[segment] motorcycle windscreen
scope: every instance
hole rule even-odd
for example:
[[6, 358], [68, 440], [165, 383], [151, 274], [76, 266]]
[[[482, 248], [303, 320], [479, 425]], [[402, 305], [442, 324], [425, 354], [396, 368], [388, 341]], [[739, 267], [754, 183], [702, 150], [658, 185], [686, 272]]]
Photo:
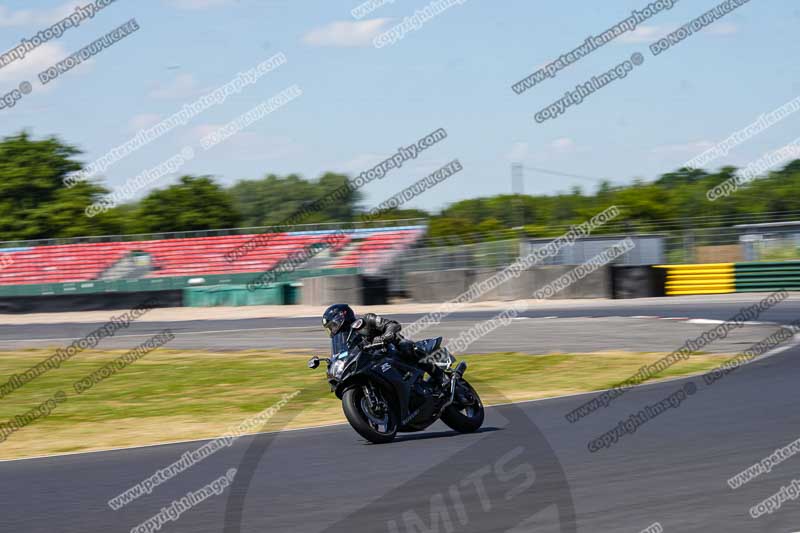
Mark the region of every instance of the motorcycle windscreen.
[[349, 350], [348, 342], [348, 338], [352, 334], [355, 338], [355, 334], [349, 329], [346, 331], [341, 331], [334, 335], [331, 339], [331, 355], [334, 356]]
[[333, 336], [331, 339], [331, 355], [335, 356], [346, 351], [350, 351], [355, 346], [359, 344], [363, 340], [362, 336], [351, 329], [346, 330], [348, 331], [341, 331]]

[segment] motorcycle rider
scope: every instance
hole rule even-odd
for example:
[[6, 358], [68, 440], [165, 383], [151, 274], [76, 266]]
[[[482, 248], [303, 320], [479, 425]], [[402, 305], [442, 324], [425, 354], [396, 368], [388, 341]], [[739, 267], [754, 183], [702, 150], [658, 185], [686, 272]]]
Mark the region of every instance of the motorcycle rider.
[[[413, 342], [404, 338], [400, 334], [402, 327], [400, 323], [394, 320], [384, 318], [374, 313], [367, 313], [358, 318], [348, 304], [335, 304], [328, 307], [322, 316], [322, 324], [336, 345], [336, 339], [347, 338], [351, 331], [363, 337], [365, 344], [372, 344], [378, 342], [394, 346], [401, 355], [417, 364], [432, 376], [435, 381], [444, 384], [450, 380], [442, 369], [434, 364], [421, 361], [427, 354], [417, 348]], [[334, 346], [334, 351], [341, 351], [338, 347]]]

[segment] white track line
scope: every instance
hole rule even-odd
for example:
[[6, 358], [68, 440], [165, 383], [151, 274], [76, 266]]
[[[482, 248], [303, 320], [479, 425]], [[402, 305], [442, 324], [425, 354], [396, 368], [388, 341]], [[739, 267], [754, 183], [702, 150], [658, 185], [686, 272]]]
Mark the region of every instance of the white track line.
[[[767, 352], [751, 360], [746, 362], [745, 365], [749, 364], [769, 358], [779, 354], [783, 352], [800, 344], [800, 334], [796, 333], [789, 342], [789, 344], [785, 346], [781, 346]], [[795, 328], [790, 326], [781, 326], [796, 332], [797, 332], [799, 328]]]
[[[594, 318], [609, 319], [618, 319], [623, 318], [642, 319], [683, 320], [689, 323], [710, 325], [725, 323], [721, 320], [703, 319], [690, 319], [686, 317], [662, 317], [650, 315], [635, 315], [633, 316], [602, 316], [596, 317], [588, 316], [566, 317], [553, 316], [533, 317], [515, 317], [514, 320], [533, 320], [572, 319], [590, 320]], [[184, 331], [174, 332], [175, 335], [194, 335], [234, 333], [254, 331], [312, 330], [316, 329], [315, 325], [303, 326], [267, 327], [196, 331]], [[0, 344], [10, 342], [39, 342], [62, 341], [72, 341], [82, 338], [78, 337], [45, 338], [29, 339], [0, 339]], [[140, 334], [129, 334], [115, 335], [110, 338], [150, 337], [155, 333], [144, 333]], [[779, 325], [771, 322], [753, 322], [743, 322], [744, 325]], [[169, 329], [168, 325], [163, 329]]]
[[[316, 329], [315, 326], [289, 326], [285, 327], [273, 327], [251, 328], [201, 331], [191, 331], [173, 332], [176, 336], [181, 335], [215, 334], [226, 333], [234, 333], [252, 331], [285, 330], [290, 329]], [[0, 345], [4, 342], [38, 342], [61, 341], [68, 341], [80, 339], [82, 336], [77, 337], [59, 338], [23, 339], [0, 339]], [[132, 334], [114, 335], [108, 338], [141, 337], [151, 337], [155, 334], [154, 332], [143, 334]], [[163, 329], [170, 329], [169, 326]]]

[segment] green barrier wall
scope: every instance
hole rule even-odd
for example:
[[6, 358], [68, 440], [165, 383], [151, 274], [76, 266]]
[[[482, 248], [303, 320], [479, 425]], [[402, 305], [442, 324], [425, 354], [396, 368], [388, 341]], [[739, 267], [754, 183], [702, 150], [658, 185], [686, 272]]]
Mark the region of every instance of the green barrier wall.
[[[35, 284], [0, 286], [0, 297], [27, 296], [90, 294], [100, 293], [161, 291], [170, 290], [180, 290], [193, 287], [205, 287], [221, 285], [245, 285], [258, 277], [260, 273], [244, 273], [246, 274], [209, 275], [156, 278], [145, 278], [129, 280], [114, 280], [104, 281], [96, 280], [83, 282], [50, 284]], [[356, 274], [358, 269], [352, 268], [346, 269], [325, 269], [305, 270], [288, 273], [281, 273], [275, 278], [277, 283], [289, 283], [305, 278], [331, 275]], [[194, 280], [193, 284], [188, 282]]]
[[183, 306], [188, 307], [238, 306], [261, 305], [289, 305], [297, 302], [297, 287], [289, 282], [266, 287], [261, 287], [254, 290], [248, 290], [246, 285], [225, 285], [206, 287], [194, 287], [183, 289]]
[[769, 292], [783, 289], [788, 290], [800, 290], [800, 261], [783, 261], [781, 262], [770, 262], [736, 263], [734, 267], [735, 287], [736, 292]]

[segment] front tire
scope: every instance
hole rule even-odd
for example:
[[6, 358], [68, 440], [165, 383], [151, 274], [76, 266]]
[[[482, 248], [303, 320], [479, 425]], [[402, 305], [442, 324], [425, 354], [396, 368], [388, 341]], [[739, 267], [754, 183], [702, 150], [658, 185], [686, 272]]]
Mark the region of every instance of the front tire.
[[[479, 396], [472, 386], [466, 380], [462, 379], [456, 385], [457, 389], [456, 394], [457, 398], [454, 403], [447, 407], [442, 414], [441, 419], [444, 423], [454, 430], [460, 433], [471, 433], [477, 431], [481, 426], [484, 420], [484, 408]], [[466, 401], [460, 402], [458, 398], [460, 395]]]
[[[386, 406], [381, 410], [376, 410], [370, 406], [365, 393], [365, 386], [356, 386], [345, 391], [342, 398], [343, 411], [348, 421], [355, 431], [370, 442], [377, 444], [382, 444], [390, 442], [395, 438], [397, 431], [397, 417], [390, 404], [381, 397], [380, 399]], [[380, 396], [380, 390], [375, 393]]]

